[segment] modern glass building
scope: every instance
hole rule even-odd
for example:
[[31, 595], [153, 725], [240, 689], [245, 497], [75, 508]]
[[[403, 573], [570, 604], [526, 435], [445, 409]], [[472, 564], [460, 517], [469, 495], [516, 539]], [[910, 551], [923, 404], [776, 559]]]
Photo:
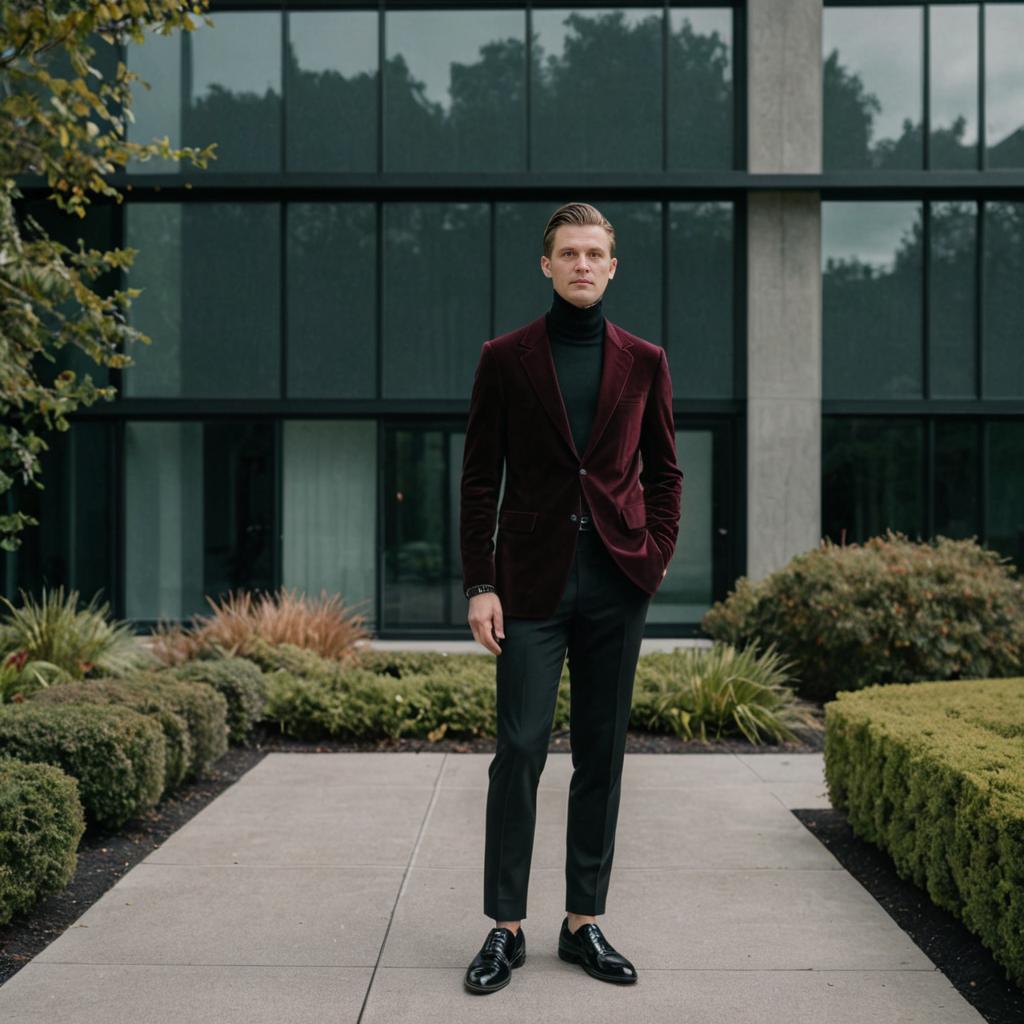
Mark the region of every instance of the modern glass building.
[[[915, 537], [974, 535], [1024, 566], [1024, 24], [1024, 3], [824, 4], [817, 0], [751, 0], [748, 4], [326, 3], [216, 3], [212, 28], [150, 40], [119, 55], [153, 87], [137, 87], [132, 140], [219, 147], [209, 169], [143, 162], [118, 177], [127, 201], [95, 206], [85, 223], [60, 216], [26, 186], [30, 209], [60, 237], [140, 250], [131, 271], [106, 286], [141, 287], [132, 320], [154, 343], [130, 350], [136, 365], [109, 375], [120, 399], [83, 410], [44, 458], [44, 488], [17, 497], [42, 522], [3, 563], [5, 593], [62, 583], [111, 600], [114, 613], [140, 625], [187, 618], [234, 588], [339, 593], [380, 638], [469, 637], [458, 550], [458, 495], [466, 411], [481, 343], [544, 312], [552, 288], [538, 267], [543, 226], [555, 206], [578, 198], [599, 205], [617, 228], [619, 269], [604, 301], [610, 319], [666, 348], [672, 375], [684, 504], [677, 552], [648, 616], [648, 636], [693, 635], [705, 610], [745, 572], [756, 579], [827, 537], [853, 543], [893, 526]], [[70, 354], [65, 364], [97, 377], [96, 365]], [[119, 56], [99, 43], [107, 67]]]

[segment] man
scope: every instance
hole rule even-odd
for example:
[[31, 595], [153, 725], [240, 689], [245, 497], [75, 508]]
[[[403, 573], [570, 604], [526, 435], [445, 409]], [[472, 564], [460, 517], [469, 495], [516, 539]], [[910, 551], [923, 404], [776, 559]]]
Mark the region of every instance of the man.
[[[676, 462], [670, 374], [664, 350], [608, 321], [602, 311], [604, 293], [617, 268], [614, 228], [594, 206], [571, 202], [554, 211], [544, 231], [541, 270], [554, 283], [551, 310], [522, 327], [483, 343], [472, 391], [461, 478], [460, 544], [469, 623], [475, 639], [496, 656], [497, 744], [489, 769], [483, 892], [484, 913], [496, 922], [463, 979], [470, 992], [489, 993], [504, 987], [525, 958], [524, 919], [535, 826], [537, 786], [547, 755], [561, 669], [569, 653], [572, 778], [569, 791], [566, 869], [566, 911], [558, 941], [558, 954], [601, 980], [630, 984], [638, 978], [633, 964], [606, 940], [595, 918], [605, 910], [619, 804], [621, 774], [636, 665], [649, 603], [666, 574], [677, 540], [683, 475]], [[504, 466], [504, 498], [497, 508]]]

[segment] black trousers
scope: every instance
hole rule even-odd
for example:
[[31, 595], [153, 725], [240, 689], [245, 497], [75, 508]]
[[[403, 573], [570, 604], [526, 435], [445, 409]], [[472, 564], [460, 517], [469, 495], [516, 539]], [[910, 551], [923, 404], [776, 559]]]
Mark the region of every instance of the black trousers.
[[612, 861], [620, 797], [620, 781], [635, 673], [650, 597], [625, 576], [612, 559], [595, 529], [581, 529], [569, 578], [555, 614], [547, 619], [505, 618], [501, 654], [496, 657], [497, 733], [496, 752], [490, 764], [487, 798], [484, 879], [484, 914], [496, 920], [520, 920], [526, 917], [528, 886], [535, 831], [537, 786], [547, 757], [561, 671], [568, 652], [570, 680], [570, 731], [573, 772], [569, 789], [565, 871], [566, 911], [595, 916], [604, 913]]

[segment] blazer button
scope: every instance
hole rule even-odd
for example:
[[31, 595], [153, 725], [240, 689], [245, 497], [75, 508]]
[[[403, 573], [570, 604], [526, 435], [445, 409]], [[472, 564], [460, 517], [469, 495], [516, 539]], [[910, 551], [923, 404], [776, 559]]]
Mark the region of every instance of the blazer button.
[[579, 470], [579, 475], [583, 476], [587, 475], [587, 471], [586, 469], [581, 467]]
[[570, 514], [570, 521], [575, 522], [577, 521], [577, 515], [575, 514]]

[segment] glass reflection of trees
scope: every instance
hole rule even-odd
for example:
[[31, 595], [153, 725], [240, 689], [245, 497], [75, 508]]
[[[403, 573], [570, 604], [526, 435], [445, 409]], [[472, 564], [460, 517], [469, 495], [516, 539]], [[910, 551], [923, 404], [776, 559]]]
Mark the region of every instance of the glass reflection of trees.
[[[823, 381], [825, 398], [920, 398], [925, 396], [921, 351], [923, 276], [923, 211], [921, 203], [891, 202], [826, 202], [823, 206]], [[1024, 398], [1024, 347], [1021, 343], [1021, 325], [1024, 321], [1024, 292], [1018, 284], [1024, 277], [1024, 203], [1003, 201], [984, 204], [983, 300], [981, 338], [978, 334], [976, 275], [978, 216], [975, 202], [932, 202], [929, 223], [929, 297], [928, 360], [931, 398]], [[975, 355], [979, 342], [984, 375], [979, 393]]]
[[[129, 49], [131, 69], [161, 82], [180, 61], [181, 94], [169, 104], [141, 104], [133, 137], [170, 136], [173, 145], [219, 144], [212, 172], [281, 170], [281, 130], [285, 130], [286, 167], [295, 171], [526, 171], [528, 132], [532, 132], [532, 169], [644, 170], [731, 167], [733, 159], [732, 13], [730, 9], [646, 9], [535, 10], [530, 66], [528, 70], [524, 10], [406, 10], [385, 12], [384, 111], [379, 112], [378, 15], [371, 11], [291, 12], [281, 65], [282, 16], [277, 12], [222, 12], [214, 15], [215, 27], [199, 30], [168, 53], [149, 44]], [[378, 123], [384, 120], [383, 168], [378, 167]], [[663, 118], [663, 79], [668, 74], [669, 117]], [[668, 31], [668, 65], [663, 67], [663, 35]], [[532, 126], [527, 125], [528, 74]], [[181, 125], [167, 123], [180, 112]]]
[[[823, 36], [824, 170], [920, 169], [924, 166], [922, 74], [923, 6], [900, 6], [863, 8], [826, 7]], [[980, 4], [933, 6], [929, 9], [930, 94], [929, 168], [972, 170], [978, 168], [978, 66]], [[1019, 58], [1024, 22], [1024, 4], [986, 4], [984, 8], [986, 168], [1024, 168], [1024, 67]]]

